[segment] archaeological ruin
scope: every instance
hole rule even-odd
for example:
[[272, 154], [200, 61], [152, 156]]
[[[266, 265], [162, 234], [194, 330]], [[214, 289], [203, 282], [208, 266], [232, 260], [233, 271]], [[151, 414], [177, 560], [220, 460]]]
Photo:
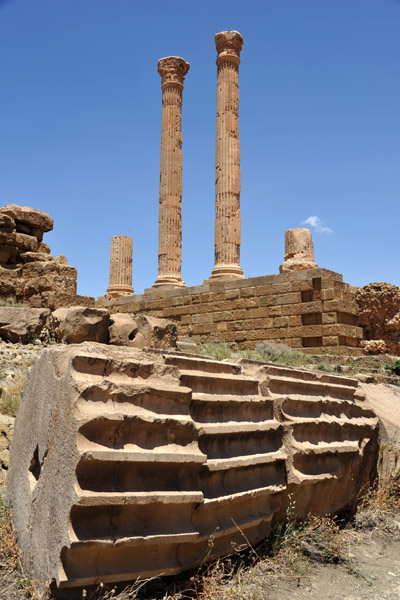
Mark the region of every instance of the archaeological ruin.
[[182, 135], [181, 116], [183, 83], [190, 66], [182, 57], [171, 56], [158, 60], [162, 99], [158, 248], [158, 274], [154, 284], [139, 295], [132, 288], [133, 238], [119, 235], [111, 238], [109, 284], [104, 296], [98, 300], [76, 295], [76, 271], [63, 256], [53, 257], [41, 237], [54, 226], [49, 214], [11, 204], [0, 209], [0, 298], [24, 303], [28, 310], [13, 306], [0, 311], [0, 339], [26, 343], [45, 330], [54, 343], [42, 352], [31, 369], [16, 419], [6, 490], [26, 571], [43, 584], [54, 581], [59, 598], [78, 597], [81, 587], [173, 574], [264, 540], [284, 517], [290, 502], [294, 517], [302, 518], [311, 513], [330, 515], [352, 510], [358, 498], [376, 478], [382, 428], [358, 380], [349, 376], [284, 366], [242, 358], [222, 362], [177, 351], [177, 339], [202, 344], [209, 341], [223, 342], [237, 349], [254, 349], [259, 342], [279, 342], [308, 354], [357, 355], [378, 347], [400, 352], [400, 290], [388, 284], [372, 284], [360, 290], [344, 282], [341, 275], [316, 265], [311, 231], [299, 227], [285, 232], [285, 250], [279, 273], [246, 279], [240, 265], [241, 219], [240, 213], [239, 68], [243, 38], [236, 30], [216, 33], [217, 89], [215, 189], [215, 265], [208, 279], [198, 286], [186, 287], [182, 277]]
[[46, 350], [34, 364], [18, 415], [11, 450], [11, 468], [8, 480], [8, 495], [26, 567], [41, 581], [55, 580], [60, 591], [74, 587], [176, 573], [210, 559], [261, 541], [284, 516], [290, 497], [299, 518], [311, 512], [328, 515], [349, 509], [374, 477], [377, 458], [377, 419], [367, 405], [357, 380], [242, 360], [238, 363], [219, 362], [166, 351], [146, 351], [86, 342], [80, 345], [58, 346]]

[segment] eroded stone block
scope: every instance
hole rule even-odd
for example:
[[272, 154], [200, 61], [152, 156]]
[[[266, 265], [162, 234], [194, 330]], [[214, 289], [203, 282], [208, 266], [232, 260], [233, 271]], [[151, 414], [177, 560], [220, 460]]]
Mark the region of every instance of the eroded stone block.
[[296, 516], [305, 516], [311, 511], [326, 515], [349, 508], [374, 476], [377, 456], [377, 418], [364, 404], [365, 396], [353, 379], [243, 360], [237, 365], [170, 352], [144, 351], [87, 343], [78, 345], [52, 347], [42, 354], [31, 370], [17, 419], [11, 449], [8, 494], [25, 567], [42, 583], [54, 579], [59, 589], [105, 582], [121, 582], [161, 574], [173, 574], [237, 548], [256, 543], [268, 536], [273, 525], [285, 516], [290, 493]]

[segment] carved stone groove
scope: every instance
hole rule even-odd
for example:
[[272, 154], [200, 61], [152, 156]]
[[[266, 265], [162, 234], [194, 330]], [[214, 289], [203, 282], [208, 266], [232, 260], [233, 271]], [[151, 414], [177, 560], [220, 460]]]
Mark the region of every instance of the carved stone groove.
[[182, 143], [181, 120], [182, 95], [184, 78], [189, 69], [189, 64], [179, 57], [169, 57], [158, 60], [158, 71], [162, 79], [161, 87], [162, 91], [162, 115], [161, 138], [159, 202], [159, 238], [158, 261], [158, 276], [154, 285], [184, 286], [181, 274], [181, 252], [182, 230], [181, 208], [182, 196], [182, 154], [181, 147]]

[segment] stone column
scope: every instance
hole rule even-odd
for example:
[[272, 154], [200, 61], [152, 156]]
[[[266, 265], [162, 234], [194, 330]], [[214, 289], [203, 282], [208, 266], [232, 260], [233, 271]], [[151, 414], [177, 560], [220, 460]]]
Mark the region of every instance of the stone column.
[[165, 285], [172, 286], [185, 286], [181, 274], [181, 253], [182, 231], [181, 206], [182, 196], [182, 154], [181, 147], [182, 143], [181, 120], [182, 95], [184, 78], [189, 69], [189, 64], [179, 57], [169, 57], [158, 60], [158, 71], [161, 77], [162, 104], [161, 146], [160, 169], [159, 205], [159, 238], [158, 261], [158, 276], [153, 287]]
[[216, 62], [217, 66], [216, 154], [216, 166], [215, 185], [216, 195], [215, 242], [215, 265], [211, 275], [211, 279], [230, 279], [243, 278], [243, 272], [240, 266], [241, 223], [240, 208], [240, 151], [238, 114], [239, 108], [239, 98], [238, 75], [243, 38], [238, 31], [225, 31], [216, 34], [215, 41], [218, 54]]
[[319, 267], [314, 260], [314, 250], [312, 238], [310, 230], [303, 228], [296, 228], [285, 231], [285, 246], [284, 263], [280, 267], [280, 273], [283, 273], [291, 271], [297, 271], [310, 269]]
[[132, 286], [132, 256], [133, 242], [131, 237], [127, 236], [113, 236], [111, 239], [110, 264], [109, 281], [109, 286], [106, 292], [106, 298], [115, 298], [130, 295], [134, 293]]

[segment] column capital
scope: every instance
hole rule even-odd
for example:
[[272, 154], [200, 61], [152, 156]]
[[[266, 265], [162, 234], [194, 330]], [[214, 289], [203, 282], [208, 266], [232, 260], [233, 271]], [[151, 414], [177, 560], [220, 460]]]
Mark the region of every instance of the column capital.
[[243, 43], [243, 39], [241, 35], [238, 31], [225, 31], [215, 34], [215, 43], [218, 54], [216, 62], [218, 66], [223, 60], [225, 61], [232, 62], [239, 66], [240, 62], [240, 54]]
[[183, 81], [191, 65], [181, 57], [171, 56], [169, 57], [161, 58], [158, 62], [158, 72], [162, 79], [161, 88], [163, 89], [167, 87], [174, 86], [182, 90], [183, 88]]

